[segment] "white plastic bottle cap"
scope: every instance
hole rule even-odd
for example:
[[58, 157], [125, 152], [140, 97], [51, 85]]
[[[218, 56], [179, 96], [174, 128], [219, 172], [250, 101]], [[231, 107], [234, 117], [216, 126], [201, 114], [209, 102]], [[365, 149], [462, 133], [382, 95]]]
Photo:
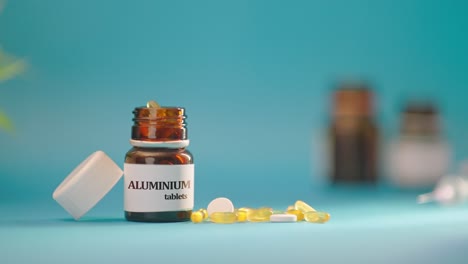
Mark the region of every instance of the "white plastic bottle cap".
[[85, 214], [99, 202], [112, 188], [116, 184], [123, 174], [123, 172], [117, 164], [113, 161], [102, 151], [96, 151], [86, 159], [67, 176], [64, 180], [55, 190], [53, 194], [53, 198], [69, 213], [77, 220]]
[[210, 202], [207, 208], [208, 215], [210, 216], [212, 213], [217, 212], [234, 212], [234, 207], [233, 203], [227, 198], [221, 197], [215, 199]]
[[274, 214], [270, 216], [270, 222], [296, 222], [297, 220], [297, 216], [293, 214]]

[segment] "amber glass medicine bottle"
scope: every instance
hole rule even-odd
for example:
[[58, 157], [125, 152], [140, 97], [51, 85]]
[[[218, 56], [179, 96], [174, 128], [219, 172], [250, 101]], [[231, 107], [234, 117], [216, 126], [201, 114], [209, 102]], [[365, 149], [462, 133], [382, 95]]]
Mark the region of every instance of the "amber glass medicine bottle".
[[334, 105], [330, 129], [331, 143], [331, 178], [334, 183], [375, 183], [377, 179], [377, 150], [378, 130], [374, 121], [373, 106], [373, 92], [363, 83], [344, 83], [335, 91], [333, 101]]
[[194, 172], [193, 155], [185, 148], [189, 145], [186, 126], [184, 109], [179, 107], [138, 107], [133, 111], [134, 115], [131, 138], [132, 148], [126, 153], [124, 168], [124, 207], [126, 219], [130, 221], [147, 222], [173, 222], [190, 220], [191, 213], [194, 205]]

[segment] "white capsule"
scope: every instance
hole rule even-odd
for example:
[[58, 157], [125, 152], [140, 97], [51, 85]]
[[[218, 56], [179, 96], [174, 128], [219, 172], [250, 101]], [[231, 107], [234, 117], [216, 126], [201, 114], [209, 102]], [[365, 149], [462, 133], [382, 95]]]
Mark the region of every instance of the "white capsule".
[[207, 207], [207, 210], [209, 217], [212, 213], [217, 212], [234, 212], [234, 207], [233, 203], [227, 198], [222, 197], [218, 198], [217, 198], [211, 201]]
[[270, 222], [296, 222], [297, 220], [297, 216], [292, 214], [274, 214], [270, 216]]

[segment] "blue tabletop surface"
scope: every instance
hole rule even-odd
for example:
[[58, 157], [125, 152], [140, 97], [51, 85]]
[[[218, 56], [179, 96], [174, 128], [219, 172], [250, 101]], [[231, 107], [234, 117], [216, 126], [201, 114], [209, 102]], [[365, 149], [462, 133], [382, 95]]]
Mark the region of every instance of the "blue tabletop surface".
[[[361, 187], [357, 188], [328, 188], [314, 194], [303, 192], [282, 201], [271, 196], [265, 204], [281, 210], [298, 198], [315, 197], [317, 209], [330, 212], [332, 218], [327, 224], [293, 223], [249, 223], [222, 225], [210, 223], [194, 224], [190, 222], [176, 223], [134, 223], [125, 221], [122, 212], [122, 205], [119, 200], [120, 190], [114, 190], [80, 221], [75, 221], [53, 201], [6, 203], [0, 205], [0, 255], [3, 263], [185, 263], [189, 262], [198, 263], [466, 263], [466, 250], [468, 246], [468, 210], [467, 206], [443, 207], [435, 205], [416, 205], [414, 193]], [[235, 204], [237, 200], [242, 200], [242, 206], [248, 205], [244, 199], [233, 199]], [[203, 207], [203, 203], [197, 201], [196, 206]], [[259, 206], [260, 202], [249, 205]]]

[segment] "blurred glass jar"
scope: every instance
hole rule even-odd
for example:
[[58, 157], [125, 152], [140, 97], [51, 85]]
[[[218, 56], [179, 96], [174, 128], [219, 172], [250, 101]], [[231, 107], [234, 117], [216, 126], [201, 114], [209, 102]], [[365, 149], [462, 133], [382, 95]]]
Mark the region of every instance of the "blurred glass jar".
[[373, 93], [366, 83], [360, 82], [343, 82], [334, 93], [333, 98], [333, 106], [332, 117], [329, 128], [329, 134], [330, 168], [331, 179], [333, 183], [375, 183], [377, 180], [377, 175], [378, 129], [375, 123], [373, 107]]
[[401, 114], [400, 132], [399, 137], [390, 143], [387, 156], [388, 175], [393, 183], [398, 186], [404, 188], [421, 188], [434, 186], [438, 181], [449, 169], [451, 158], [451, 149], [447, 141], [441, 136], [439, 115], [437, 109], [433, 104], [427, 103], [408, 103]]

